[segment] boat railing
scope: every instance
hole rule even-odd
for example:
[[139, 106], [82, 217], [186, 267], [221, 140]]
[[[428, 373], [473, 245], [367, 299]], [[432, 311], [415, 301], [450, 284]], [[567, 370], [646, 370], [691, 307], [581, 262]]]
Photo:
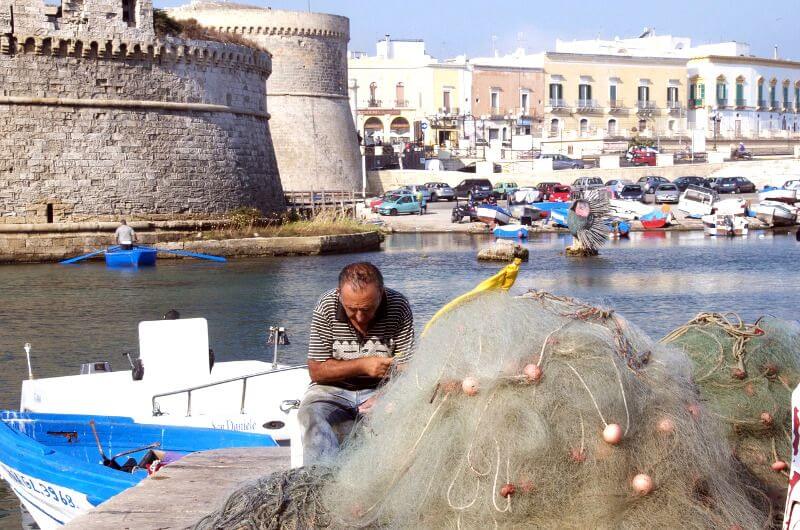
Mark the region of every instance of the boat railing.
[[245, 404], [247, 388], [247, 381], [252, 378], [284, 372], [292, 370], [307, 368], [307, 364], [289, 367], [277, 368], [236, 377], [196, 386], [153, 395], [152, 400], [152, 412], [153, 416], [160, 416], [164, 414], [161, 410], [157, 402], [158, 397], [159, 398], [187, 393], [187, 406], [186, 417], [191, 417], [192, 399], [192, 393], [196, 391], [239, 381], [242, 381], [242, 388], [240, 406], [240, 413], [245, 414]]

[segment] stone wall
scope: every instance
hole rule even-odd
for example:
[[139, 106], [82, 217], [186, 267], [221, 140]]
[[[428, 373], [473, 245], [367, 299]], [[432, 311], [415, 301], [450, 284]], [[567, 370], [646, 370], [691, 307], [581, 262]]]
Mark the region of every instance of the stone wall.
[[347, 88], [347, 44], [349, 40], [349, 22], [347, 18], [333, 15], [275, 10], [220, 2], [195, 1], [186, 6], [169, 10], [170, 16], [179, 19], [193, 18], [202, 24], [222, 32], [237, 34], [270, 51], [273, 62], [273, 72], [269, 82], [268, 108], [272, 117], [271, 125], [275, 141], [275, 148], [282, 186], [288, 190], [328, 189], [335, 190], [361, 190], [361, 162], [356, 133], [350, 110]]
[[268, 213], [284, 208], [266, 105], [266, 81], [272, 67], [269, 54], [241, 46], [195, 41], [130, 41], [65, 38], [58, 32], [37, 31], [33, 34], [15, 33], [0, 38], [0, 222], [76, 221], [131, 216], [139, 218], [196, 217], [224, 213], [242, 206], [259, 208]]

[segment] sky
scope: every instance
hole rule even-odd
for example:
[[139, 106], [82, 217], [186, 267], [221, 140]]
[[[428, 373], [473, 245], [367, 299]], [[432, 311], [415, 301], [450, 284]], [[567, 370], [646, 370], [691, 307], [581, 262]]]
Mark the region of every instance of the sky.
[[[800, 60], [800, 36], [793, 13], [800, 9], [800, 0], [790, 0], [780, 9], [777, 4], [765, 4], [766, 9], [758, 9], [756, 4], [739, 0], [672, 0], [668, 2], [643, 2], [639, 0], [606, 0], [594, 1], [562, 0], [546, 2], [535, 0], [405, 0], [401, 1], [327, 0], [238, 0], [243, 3], [278, 9], [309, 10], [346, 16], [350, 19], [351, 33], [350, 50], [375, 54], [375, 42], [388, 34], [397, 39], [424, 39], [428, 53], [439, 59], [464, 54], [471, 57], [491, 55], [495, 49], [501, 54], [510, 53], [520, 46], [531, 52], [553, 50], [556, 37], [563, 40], [638, 36], [645, 27], [655, 28], [656, 33], [690, 37], [694, 44], [734, 40], [749, 43], [754, 56], [772, 57], [775, 44], [779, 47], [779, 57]], [[171, 7], [186, 4], [190, 0], [154, 0], [155, 7]]]

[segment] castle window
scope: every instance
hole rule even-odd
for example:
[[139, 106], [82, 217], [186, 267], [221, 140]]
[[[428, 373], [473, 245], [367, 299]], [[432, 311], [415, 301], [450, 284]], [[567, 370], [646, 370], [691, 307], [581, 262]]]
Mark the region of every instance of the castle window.
[[122, 0], [122, 14], [123, 22], [125, 23], [130, 27], [136, 27], [136, 0]]

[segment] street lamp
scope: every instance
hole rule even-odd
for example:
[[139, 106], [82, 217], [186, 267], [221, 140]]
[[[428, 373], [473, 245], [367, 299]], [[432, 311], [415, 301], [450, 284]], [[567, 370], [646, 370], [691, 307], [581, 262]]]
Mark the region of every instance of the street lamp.
[[710, 119], [711, 119], [713, 124], [714, 140], [714, 150], [717, 151], [717, 136], [718, 126], [722, 119], [719, 113], [715, 113], [711, 115]]

